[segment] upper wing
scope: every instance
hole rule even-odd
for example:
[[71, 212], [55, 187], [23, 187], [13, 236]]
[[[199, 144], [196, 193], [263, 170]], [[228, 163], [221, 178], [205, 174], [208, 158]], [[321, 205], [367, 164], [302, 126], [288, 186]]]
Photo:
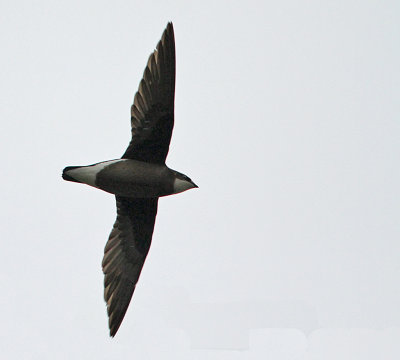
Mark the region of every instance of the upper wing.
[[150, 56], [131, 109], [131, 125], [132, 139], [127, 149], [122, 158], [131, 159], [155, 163], [164, 163], [168, 152], [174, 121], [175, 66], [175, 46], [173, 25], [169, 22], [156, 49]]
[[104, 293], [109, 319], [110, 336], [114, 336], [119, 328], [128, 307], [143, 266], [146, 257], [150, 247], [157, 210], [158, 198], [144, 199], [135, 199], [116, 196], [117, 206], [117, 218], [106, 245], [102, 265], [105, 276], [104, 283], [105, 288]]

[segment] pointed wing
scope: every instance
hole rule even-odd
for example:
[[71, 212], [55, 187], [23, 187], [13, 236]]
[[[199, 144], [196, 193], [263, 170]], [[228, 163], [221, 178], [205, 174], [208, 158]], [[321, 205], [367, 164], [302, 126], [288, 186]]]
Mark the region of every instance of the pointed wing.
[[175, 82], [175, 46], [173, 25], [169, 22], [156, 49], [150, 56], [131, 109], [131, 125], [132, 139], [127, 149], [122, 158], [132, 159], [141, 161], [164, 164], [168, 153], [171, 136], [174, 123], [174, 104]]
[[157, 210], [158, 198], [146, 199], [133, 199], [116, 196], [117, 208], [117, 218], [106, 245], [102, 265], [105, 276], [104, 283], [105, 288], [104, 293], [104, 297], [107, 304], [107, 310], [109, 319], [110, 337], [115, 335], [123, 319], [128, 307], [150, 246], [154, 227]]

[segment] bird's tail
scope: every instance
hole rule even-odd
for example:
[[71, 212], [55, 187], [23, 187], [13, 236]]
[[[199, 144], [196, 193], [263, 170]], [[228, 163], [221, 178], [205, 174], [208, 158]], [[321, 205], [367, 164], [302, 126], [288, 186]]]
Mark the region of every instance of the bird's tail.
[[82, 167], [80, 166], [69, 166], [63, 169], [62, 178], [65, 180], [69, 181], [76, 182], [80, 183], [81, 182], [68, 175], [68, 171]]

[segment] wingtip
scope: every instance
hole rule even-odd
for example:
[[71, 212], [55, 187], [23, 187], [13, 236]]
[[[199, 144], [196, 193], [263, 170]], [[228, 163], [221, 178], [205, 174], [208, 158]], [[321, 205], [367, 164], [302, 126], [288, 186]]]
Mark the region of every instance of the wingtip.
[[172, 33], [170, 32], [174, 33], [174, 29], [172, 21], [168, 22], [166, 27], [165, 32], [169, 32]]
[[121, 321], [117, 323], [112, 323], [114, 324], [109, 323], [109, 336], [112, 338], [114, 338], [119, 329], [120, 326], [122, 322], [122, 318]]

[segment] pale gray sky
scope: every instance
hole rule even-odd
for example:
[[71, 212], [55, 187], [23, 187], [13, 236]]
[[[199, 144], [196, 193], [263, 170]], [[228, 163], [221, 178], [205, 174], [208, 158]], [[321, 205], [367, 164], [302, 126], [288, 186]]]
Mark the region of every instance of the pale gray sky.
[[[0, 5], [1, 72], [0, 91], [2, 174], [0, 281], [2, 287], [0, 345], [3, 359], [206, 359], [303, 359], [399, 359], [400, 352], [399, 137], [400, 55], [399, 44], [400, 4], [396, 1], [98, 1], [42, 1], [2, 1]], [[190, 176], [201, 189], [161, 199], [152, 246], [131, 305], [115, 339], [109, 340], [101, 268], [103, 249], [115, 219], [115, 203], [111, 195], [83, 185], [63, 182], [60, 175], [64, 166], [89, 164], [122, 156], [130, 138], [129, 109], [149, 55], [153, 51], [168, 21], [174, 21], [177, 57], [176, 121], [167, 165]]]

